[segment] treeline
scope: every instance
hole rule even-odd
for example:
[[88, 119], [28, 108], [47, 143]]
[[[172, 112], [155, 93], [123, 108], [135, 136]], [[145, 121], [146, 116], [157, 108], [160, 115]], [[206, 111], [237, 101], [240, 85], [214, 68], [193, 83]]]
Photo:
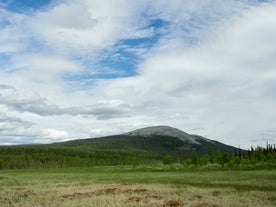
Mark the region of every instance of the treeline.
[[166, 155], [154, 152], [144, 150], [128, 149], [98, 149], [86, 147], [52, 146], [54, 145], [32, 145], [28, 146], [0, 147], [0, 169], [46, 168], [57, 168], [80, 167], [105, 166], [131, 165], [135, 166], [145, 164], [163, 164], [167, 165], [175, 163], [180, 163], [184, 166], [209, 166], [207, 165], [224, 167], [247, 166], [251, 166], [276, 164], [276, 147], [271, 145], [264, 147], [251, 148], [250, 150], [238, 150], [234, 153], [226, 153], [218, 150], [215, 152], [211, 150], [207, 155], [197, 154], [195, 150], [189, 157], [182, 155], [170, 154]]
[[35, 168], [56, 168], [79, 167], [104, 166], [127, 165], [152, 164], [157, 162], [161, 159], [160, 155], [145, 151], [131, 150], [115, 150], [109, 149], [102, 150], [72, 147], [46, 146], [16, 146], [11, 147], [0, 147], [0, 169], [12, 169]]
[[[232, 167], [241, 165], [246, 166], [251, 165], [254, 165], [276, 164], [276, 146], [267, 144], [267, 146], [265, 147], [261, 147], [259, 146], [255, 148], [251, 147], [251, 149], [249, 150], [239, 150], [235, 153], [234, 154], [230, 153], [223, 153], [219, 151], [216, 152], [210, 151], [209, 155], [199, 155], [195, 152], [193, 152], [190, 158], [182, 161], [182, 164], [187, 165], [201, 166], [208, 165], [218, 165], [222, 167], [229, 166], [227, 167]], [[164, 158], [164, 164], [168, 164], [168, 156], [165, 160]], [[172, 161], [174, 159], [171, 159], [171, 163]]]

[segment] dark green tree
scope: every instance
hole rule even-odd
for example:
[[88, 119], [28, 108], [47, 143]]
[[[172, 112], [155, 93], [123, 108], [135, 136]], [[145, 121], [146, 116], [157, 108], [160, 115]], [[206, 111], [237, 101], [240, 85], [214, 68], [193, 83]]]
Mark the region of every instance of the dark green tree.
[[211, 150], [209, 154], [209, 162], [212, 164], [214, 164], [215, 160], [215, 158], [213, 150]]
[[169, 165], [174, 163], [174, 159], [173, 156], [169, 155], [165, 156], [163, 158], [163, 164], [165, 165]]
[[193, 165], [198, 166], [199, 162], [199, 158], [196, 152], [194, 151], [193, 150], [191, 160], [192, 164], [195, 164]]

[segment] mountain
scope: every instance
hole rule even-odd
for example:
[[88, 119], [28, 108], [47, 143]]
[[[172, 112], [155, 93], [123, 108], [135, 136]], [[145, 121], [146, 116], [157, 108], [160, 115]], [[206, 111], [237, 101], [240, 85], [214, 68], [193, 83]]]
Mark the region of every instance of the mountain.
[[190, 155], [192, 151], [196, 151], [199, 154], [207, 154], [211, 151], [215, 152], [217, 151], [233, 153], [238, 151], [238, 149], [234, 147], [212, 140], [203, 137], [198, 135], [191, 135], [184, 132], [178, 129], [168, 126], [156, 126], [152, 127], [148, 127], [136, 130], [123, 134], [104, 137], [77, 140], [69, 141], [61, 143], [56, 144], [62, 146], [78, 147], [82, 147], [98, 149], [108, 149], [112, 150], [116, 149], [125, 150], [140, 150], [158, 154], [159, 155], [164, 155], [169, 154], [173, 155], [186, 156]]
[[[205, 138], [201, 136], [188, 134], [178, 129], [167, 126], [156, 126], [144, 128], [118, 135], [96, 138], [82, 139], [50, 144], [38, 145], [4, 146], [0, 147], [0, 169], [39, 168], [83, 167], [94, 166], [102, 166], [152, 164], [161, 163], [166, 158], [171, 157], [175, 161], [180, 162], [185, 160], [190, 157], [194, 151], [199, 155], [212, 155], [208, 153], [220, 155], [225, 152], [229, 153], [242, 152], [239, 149], [216, 141]], [[223, 153], [216, 153], [218, 151]]]

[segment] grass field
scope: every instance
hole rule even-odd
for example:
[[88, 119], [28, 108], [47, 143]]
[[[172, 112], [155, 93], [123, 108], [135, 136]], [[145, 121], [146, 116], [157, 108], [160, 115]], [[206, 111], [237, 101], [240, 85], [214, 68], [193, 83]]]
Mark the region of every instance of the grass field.
[[76, 169], [51, 169], [29, 170], [18, 170], [0, 171], [0, 207], [7, 207], [87, 207], [89, 206], [104, 207], [108, 206], [113, 207], [146, 206], [151, 207], [158, 206], [162, 207], [166, 206], [209, 207], [276, 207], [276, 170], [227, 171], [219, 170], [206, 170], [168, 171], [162, 171], [128, 167], [96, 167], [98, 168]]

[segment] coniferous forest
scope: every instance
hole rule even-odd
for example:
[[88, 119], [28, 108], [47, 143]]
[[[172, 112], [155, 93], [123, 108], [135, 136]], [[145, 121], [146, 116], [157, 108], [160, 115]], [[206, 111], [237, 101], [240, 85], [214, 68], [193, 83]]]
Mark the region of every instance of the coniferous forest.
[[160, 164], [169, 165], [177, 163], [187, 167], [192, 166], [196, 167], [205, 166], [228, 167], [250, 166], [254, 167], [259, 166], [265, 166], [276, 167], [276, 147], [268, 144], [266, 147], [253, 147], [249, 150], [242, 150], [240, 149], [233, 153], [209, 150], [209, 153], [199, 154], [195, 151], [189, 154], [184, 153], [172, 154], [168, 154], [166, 151], [162, 152], [152, 152], [148, 150], [120, 149], [100, 149], [84, 147], [73, 147], [54, 145], [35, 145], [0, 147], [0, 169], [15, 169], [38, 168], [56, 168], [79, 167], [106, 166], [131, 165], [134, 166], [148, 164]]

